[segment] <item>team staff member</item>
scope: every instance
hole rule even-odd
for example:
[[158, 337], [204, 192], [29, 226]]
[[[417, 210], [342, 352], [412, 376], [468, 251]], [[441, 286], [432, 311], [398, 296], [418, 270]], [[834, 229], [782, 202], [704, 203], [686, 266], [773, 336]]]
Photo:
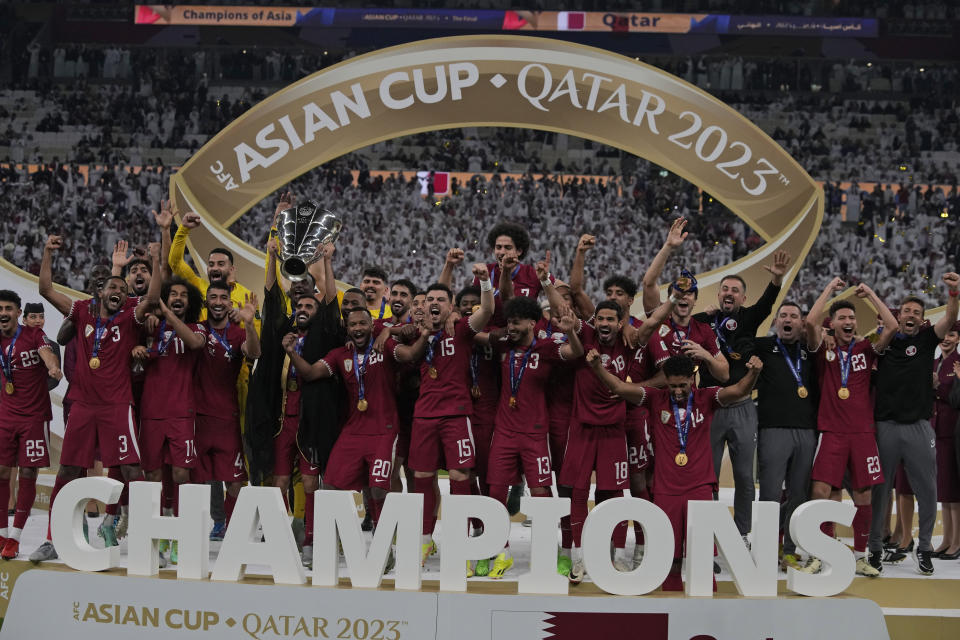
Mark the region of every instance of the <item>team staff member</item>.
[[[158, 304], [160, 298], [161, 278], [152, 279], [146, 295], [138, 304], [128, 300], [127, 283], [121, 278], [112, 276], [107, 279], [97, 299], [74, 301], [54, 288], [52, 277], [52, 254], [63, 247], [62, 237], [50, 235], [45, 245], [39, 276], [39, 293], [77, 327], [77, 361], [68, 396], [72, 403], [63, 441], [59, 471], [51, 496], [51, 511], [59, 489], [93, 466], [98, 456], [105, 468], [119, 466], [126, 482], [141, 478], [139, 450], [133, 414], [130, 358], [133, 350], [139, 343], [141, 329], [148, 310]], [[47, 540], [31, 555], [31, 561], [38, 562], [57, 558], [48, 526]], [[151, 248], [154, 273], [160, 270], [159, 245]]]
[[799, 568], [795, 544], [789, 533], [789, 523], [793, 512], [809, 496], [810, 474], [817, 442], [816, 423], [817, 402], [813, 358], [807, 350], [804, 339], [802, 312], [797, 304], [785, 301], [777, 311], [774, 336], [756, 339], [752, 351], [764, 364], [757, 383], [759, 434], [758, 460], [759, 472], [759, 500], [780, 502], [782, 489], [786, 482], [786, 502], [781, 505], [781, 529], [783, 533], [782, 567]]
[[[865, 555], [872, 516], [870, 497], [871, 487], [883, 483], [884, 474], [881, 468], [872, 413], [871, 376], [878, 354], [883, 352], [895, 335], [895, 331], [884, 331], [875, 343], [856, 337], [856, 312], [852, 303], [846, 300], [835, 301], [829, 308], [830, 325], [834, 333], [834, 344], [828, 347], [824, 342], [821, 327], [827, 300], [846, 286], [840, 278], [834, 278], [827, 286], [808, 313], [805, 323], [807, 347], [815, 356], [820, 395], [817, 420], [820, 436], [811, 474], [811, 499], [839, 499], [845, 475], [849, 471], [850, 493], [857, 510], [852, 523], [857, 574], [869, 577], [881, 575], [872, 558], [868, 561]], [[856, 295], [869, 300], [879, 311], [885, 326], [892, 327], [897, 323], [892, 314], [867, 285], [861, 284], [856, 287]], [[810, 573], [819, 572], [822, 564], [818, 558], [810, 558], [803, 570]], [[825, 526], [827, 535], [833, 535], [835, 526], [831, 523]], [[892, 469], [888, 477], [892, 480], [894, 475]], [[882, 561], [878, 552], [876, 562]]]
[[[13, 559], [18, 555], [20, 537], [35, 499], [37, 469], [49, 466], [49, 424], [52, 416], [47, 377], [57, 380], [62, 378], [59, 362], [42, 330], [38, 327], [19, 324], [21, 301], [19, 295], [9, 290], [0, 290], [0, 396], [0, 497], [0, 542], [2, 546], [0, 554], [4, 559]], [[8, 529], [8, 513], [5, 507], [10, 502], [10, 485], [11, 469], [19, 466], [16, 508], [12, 527]]]
[[940, 344], [941, 354], [937, 361], [935, 371], [935, 390], [936, 396], [934, 428], [937, 435], [937, 458], [938, 478], [937, 495], [941, 505], [943, 517], [943, 538], [940, 548], [935, 551], [935, 557], [946, 560], [960, 559], [960, 475], [957, 463], [955, 429], [960, 419], [960, 411], [951, 404], [955, 395], [960, 402], [960, 385], [955, 384], [960, 367], [960, 353], [956, 350], [960, 336], [960, 323], [955, 323]]
[[600, 354], [592, 349], [586, 356], [594, 371], [612, 392], [629, 402], [648, 405], [650, 409], [652, 438], [656, 461], [654, 468], [654, 503], [666, 513], [673, 526], [675, 543], [673, 567], [662, 587], [665, 592], [683, 590], [680, 570], [685, 541], [687, 504], [691, 500], [710, 500], [716, 487], [710, 444], [710, 422], [717, 409], [750, 393], [763, 366], [759, 358], [751, 357], [746, 364], [749, 373], [735, 384], [727, 387], [696, 388], [694, 362], [687, 356], [671, 356], [663, 365], [667, 388], [660, 389], [624, 382], [603, 368]]
[[936, 349], [956, 321], [960, 303], [960, 275], [949, 271], [941, 277], [949, 290], [945, 314], [932, 326], [923, 326], [924, 304], [920, 298], [909, 296], [900, 304], [899, 331], [884, 331], [881, 337], [892, 336], [889, 345], [880, 357], [877, 369], [875, 415], [880, 466], [886, 481], [873, 489], [873, 516], [870, 538], [871, 562], [876, 569], [882, 570], [882, 523], [897, 467], [902, 461], [911, 487], [917, 499], [919, 522], [918, 542], [914, 554], [918, 570], [922, 575], [931, 575], [933, 571], [931, 539], [937, 515], [937, 488], [936, 435], [930, 423], [934, 404], [934, 391], [930, 383]]

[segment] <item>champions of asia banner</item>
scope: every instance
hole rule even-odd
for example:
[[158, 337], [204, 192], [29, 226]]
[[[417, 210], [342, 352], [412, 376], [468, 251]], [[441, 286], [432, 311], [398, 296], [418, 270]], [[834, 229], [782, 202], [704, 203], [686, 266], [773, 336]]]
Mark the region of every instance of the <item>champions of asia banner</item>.
[[[197, 210], [206, 223], [190, 235], [201, 262], [210, 248], [227, 245], [238, 253], [238, 280], [255, 289], [262, 283], [264, 258], [226, 230], [242, 213], [306, 171], [353, 150], [384, 140], [423, 131], [470, 126], [509, 126], [556, 131], [601, 142], [645, 158], [681, 176], [711, 194], [749, 223], [767, 243], [756, 251], [721, 271], [741, 273], [751, 290], [760, 292], [770, 277], [763, 267], [780, 248], [793, 254], [793, 266], [783, 287], [786, 291], [820, 227], [823, 209], [822, 191], [809, 175], [774, 141], [737, 112], [701, 90], [664, 71], [609, 52], [562, 41], [523, 36], [464, 36], [415, 42], [353, 58], [302, 79], [256, 105], [203, 146], [171, 180], [171, 194], [179, 211]], [[700, 275], [701, 300], [713, 300], [721, 270]], [[345, 238], [349, 237], [350, 211], [342, 211]], [[656, 248], [637, 247], [639, 263]], [[323, 203], [336, 210], [337, 202]]]
[[286, 6], [135, 5], [135, 24], [151, 25], [302, 27], [375, 28], [429, 28], [460, 30], [628, 32], [674, 34], [793, 35], [844, 37], [877, 37], [877, 19], [786, 16], [745, 16], [741, 15], [629, 12], [489, 10], [462, 9], [368, 8], [310, 8]]

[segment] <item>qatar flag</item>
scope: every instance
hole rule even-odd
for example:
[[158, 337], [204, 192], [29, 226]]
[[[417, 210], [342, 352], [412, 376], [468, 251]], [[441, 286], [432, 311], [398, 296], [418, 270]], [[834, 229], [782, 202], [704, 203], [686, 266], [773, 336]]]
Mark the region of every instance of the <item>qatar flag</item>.
[[450, 191], [450, 187], [449, 172], [429, 171], [418, 171], [417, 175], [421, 190], [421, 195], [426, 196], [434, 195], [435, 196], [442, 196], [449, 195]]

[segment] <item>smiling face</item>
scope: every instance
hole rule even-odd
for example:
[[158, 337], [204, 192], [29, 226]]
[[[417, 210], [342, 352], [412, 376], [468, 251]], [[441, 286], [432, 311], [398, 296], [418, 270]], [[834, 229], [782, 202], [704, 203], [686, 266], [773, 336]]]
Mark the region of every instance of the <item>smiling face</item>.
[[480, 298], [478, 295], [471, 293], [467, 293], [462, 296], [458, 308], [462, 316], [466, 317], [472, 315], [474, 307], [480, 305]]
[[45, 322], [45, 314], [42, 312], [38, 313], [29, 313], [25, 315], [24, 319], [24, 323], [26, 326], [43, 329]]
[[600, 343], [606, 345], [610, 345], [614, 343], [618, 336], [621, 329], [622, 325], [615, 311], [611, 309], [601, 309], [596, 313], [595, 320], [595, 326]]
[[319, 308], [317, 300], [312, 296], [303, 296], [297, 300], [295, 308], [295, 314], [294, 318], [296, 327], [301, 333], [305, 331], [316, 314]]
[[20, 306], [11, 301], [0, 301], [0, 332], [7, 336], [12, 335], [16, 330], [17, 325], [21, 312]]
[[189, 303], [189, 299], [187, 286], [180, 284], [171, 285], [166, 304], [180, 320], [184, 319]]
[[507, 336], [510, 342], [517, 345], [522, 345], [526, 346], [532, 342], [533, 332], [537, 322], [528, 318], [519, 317], [507, 318]]
[[232, 303], [230, 299], [229, 292], [223, 289], [215, 288], [209, 288], [206, 297], [206, 307], [209, 318], [215, 323], [220, 323], [226, 320], [227, 315], [232, 307]]
[[948, 355], [956, 350], [958, 342], [960, 339], [960, 333], [954, 330], [949, 330], [940, 343], [941, 352], [942, 351], [944, 356]]
[[136, 263], [130, 267], [127, 276], [126, 281], [128, 289], [138, 296], [145, 296], [151, 280], [151, 273], [145, 264], [141, 263]]
[[737, 278], [725, 278], [721, 283], [718, 292], [718, 307], [725, 313], [731, 313], [736, 311], [743, 305], [746, 300], [746, 295], [744, 286]]
[[119, 311], [125, 303], [128, 295], [127, 283], [122, 279], [118, 277], [111, 277], [105, 282], [103, 287], [100, 292], [100, 301], [103, 309], [110, 315]]
[[348, 316], [351, 310], [365, 308], [365, 299], [363, 294], [356, 292], [348, 292], [344, 294], [341, 306], [341, 312], [344, 323], [346, 323]]
[[208, 258], [207, 269], [207, 277], [209, 281], [224, 280], [228, 282], [232, 282], [234, 277], [235, 269], [229, 258], [226, 254], [218, 253], [211, 253]]
[[683, 376], [673, 375], [666, 377], [666, 383], [671, 395], [677, 404], [685, 408], [692, 387], [694, 383], [694, 378]]
[[775, 329], [778, 337], [785, 343], [791, 343], [800, 339], [803, 325], [802, 316], [799, 308], [792, 305], [783, 305], [778, 312], [775, 321]]
[[391, 312], [394, 317], [399, 318], [408, 312], [413, 298], [410, 291], [406, 286], [399, 284], [394, 284], [390, 291], [390, 296], [389, 301]]
[[366, 300], [366, 304], [371, 307], [380, 304], [387, 290], [387, 286], [383, 279], [372, 275], [365, 275], [361, 282], [360, 288], [363, 292]]
[[831, 327], [834, 331], [834, 335], [839, 345], [846, 345], [855, 338], [856, 326], [856, 314], [854, 310], [846, 308], [840, 308], [831, 318]]
[[452, 311], [453, 307], [452, 301], [446, 291], [438, 289], [433, 289], [426, 292], [425, 306], [426, 310], [426, 319], [429, 325], [435, 330], [440, 329], [443, 325]]
[[426, 315], [426, 293], [420, 293], [415, 296], [412, 301], [412, 310], [411, 315], [415, 324], [421, 325], [425, 319]]
[[679, 298], [679, 302], [674, 307], [672, 314], [676, 320], [686, 322], [692, 314], [694, 306], [696, 302], [696, 296], [694, 292], [689, 292], [681, 294], [674, 288], [673, 295]]
[[511, 257], [516, 258], [519, 262], [520, 255], [515, 243], [511, 237], [506, 235], [501, 235], [496, 238], [494, 246], [494, 256], [497, 264], [502, 264], [504, 257]]
[[903, 304], [900, 309], [899, 318], [899, 331], [909, 336], [917, 335], [923, 322], [924, 311], [923, 307], [919, 303], [910, 301]]
[[362, 308], [351, 311], [347, 318], [347, 334], [355, 346], [358, 350], [365, 349], [372, 333], [373, 323], [371, 316], [367, 310]]

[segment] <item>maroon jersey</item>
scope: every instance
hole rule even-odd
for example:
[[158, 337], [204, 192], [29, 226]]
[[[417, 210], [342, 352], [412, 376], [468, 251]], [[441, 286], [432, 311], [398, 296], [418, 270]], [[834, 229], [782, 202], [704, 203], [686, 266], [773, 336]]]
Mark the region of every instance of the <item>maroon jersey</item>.
[[[549, 423], [549, 417], [547, 409], [547, 385], [552, 370], [556, 364], [563, 361], [559, 351], [565, 342], [558, 339], [536, 340], [529, 349], [517, 348], [506, 340], [498, 341], [494, 347], [498, 354], [501, 362], [501, 388], [495, 426], [497, 430], [506, 429], [517, 433], [542, 434], [546, 439]], [[519, 386], [516, 393], [516, 408], [510, 406], [510, 399], [513, 392], [511, 388], [511, 349], [514, 356], [513, 370], [515, 376], [519, 376], [524, 356], [529, 352], [527, 363], [519, 380]]]
[[206, 337], [206, 344], [201, 350], [196, 367], [197, 414], [225, 417], [239, 416], [237, 381], [245, 362], [241, 347], [246, 338], [246, 332], [242, 326], [228, 322], [225, 328], [218, 330], [212, 328], [209, 319], [198, 326]]
[[[201, 350], [188, 350], [179, 336], [162, 321], [153, 335], [147, 337], [146, 346], [150, 357], [145, 364], [145, 379], [140, 405], [141, 418], [153, 419], [189, 417], [195, 414], [194, 372]], [[206, 337], [203, 327], [197, 323], [188, 325], [194, 332]]]
[[[430, 336], [427, 353], [420, 363], [421, 382], [419, 395], [415, 408], [414, 418], [433, 418], [449, 416], [467, 416], [472, 414], [471, 383], [469, 369], [469, 362], [473, 346], [473, 339], [476, 333], [472, 328], [467, 317], [460, 320], [455, 327], [455, 335], [451, 336], [443, 329]], [[430, 376], [431, 368], [435, 370], [436, 377]]]
[[74, 302], [66, 319], [72, 321], [77, 329], [77, 358], [67, 397], [68, 401], [99, 405], [132, 404], [131, 373], [130, 361], [133, 348], [139, 344], [141, 325], [135, 315], [136, 301], [132, 299], [115, 314], [107, 319], [100, 319], [101, 334], [97, 356], [101, 365], [94, 370], [89, 363], [93, 355], [100, 305], [92, 299]]
[[[511, 275], [513, 286], [513, 295], [517, 297], [529, 297], [537, 300], [542, 290], [535, 266], [527, 264], [518, 264]], [[499, 265], [495, 263], [486, 265], [490, 275], [490, 280], [494, 288], [495, 302], [495, 309], [493, 318], [490, 323], [495, 326], [505, 326], [506, 320], [503, 315], [503, 300], [499, 293], [500, 273]], [[479, 286], [479, 279], [475, 277], [473, 281], [473, 286]], [[550, 276], [551, 283], [556, 280]]]
[[955, 426], [960, 416], [960, 412], [949, 404], [949, 396], [952, 388], [956, 381], [956, 377], [953, 372], [953, 366], [960, 358], [960, 354], [955, 350], [946, 357], [942, 356], [936, 360], [935, 371], [938, 377], [939, 384], [935, 391], [935, 400], [933, 422], [933, 427], [938, 438], [953, 438]]
[[[654, 370], [647, 345], [640, 345], [634, 351], [634, 357], [628, 368], [628, 372], [627, 381], [638, 384], [651, 378], [654, 374]], [[629, 426], [637, 425], [642, 426], [647, 419], [648, 411], [646, 407], [627, 403], [626, 410], [626, 424]]]
[[[8, 394], [6, 390], [0, 391], [0, 420], [15, 422], [38, 421], [48, 421], [52, 419], [51, 407], [47, 379], [47, 369], [39, 355], [39, 348], [50, 348], [42, 330], [35, 327], [19, 326], [10, 338], [0, 336], [0, 349], [5, 366], [0, 369], [0, 388], [5, 388], [7, 383], [13, 383], [13, 394]], [[2, 369], [10, 368], [10, 378]]]
[[366, 411], [358, 410], [359, 394], [359, 383], [357, 377], [357, 366], [363, 367], [365, 352], [358, 352], [352, 342], [329, 352], [321, 361], [332, 375], [339, 375], [343, 381], [347, 391], [348, 401], [348, 416], [342, 431], [344, 434], [376, 436], [396, 431], [398, 425], [395, 383], [396, 377], [396, 354], [397, 343], [391, 338], [386, 341], [382, 353], [371, 350], [362, 376], [364, 385], [364, 398], [367, 404]]
[[871, 373], [877, 360], [877, 355], [871, 342], [865, 338], [854, 343], [850, 358], [849, 376], [846, 385], [850, 396], [846, 399], [838, 398], [838, 392], [841, 387], [841, 362], [847, 359], [847, 349], [838, 345], [829, 351], [823, 343], [815, 353], [815, 360], [820, 388], [820, 396], [818, 416], [818, 427], [820, 431], [848, 433], [871, 433], [875, 431], [873, 400], [871, 392]]
[[[716, 409], [722, 406], [719, 401], [720, 387], [693, 388], [693, 401], [686, 446], [687, 464], [683, 466], [676, 464], [675, 459], [681, 450], [675, 417], [668, 390], [644, 387], [645, 396], [642, 403], [649, 408], [649, 421], [656, 463], [654, 467], [654, 481], [657, 494], [670, 495], [684, 495], [689, 491], [704, 485], [716, 485], [716, 475], [714, 470], [710, 435], [713, 416]], [[686, 420], [686, 405], [678, 407], [681, 422]]]
[[473, 398], [473, 423], [493, 426], [499, 402], [500, 388], [500, 361], [493, 347], [474, 345], [470, 363], [471, 384], [479, 389], [479, 397]]
[[[584, 359], [580, 359], [576, 375], [574, 410], [573, 415], [580, 423], [598, 425], [620, 425], [625, 421], [626, 409], [624, 401], [610, 392], [603, 382], [594, 374], [591, 367]], [[601, 344], [595, 327], [585, 322], [582, 326], [581, 337], [585, 351], [596, 349], [600, 354], [603, 368], [621, 380], [633, 375], [632, 366], [635, 361], [635, 351], [624, 345], [618, 333], [611, 345]]]
[[658, 368], [670, 357], [682, 354], [681, 348], [683, 340], [688, 339], [700, 345], [715, 358], [722, 353], [715, 334], [709, 325], [691, 318], [688, 327], [677, 326], [671, 317], [667, 322], [661, 324], [656, 334], [650, 338], [647, 348], [654, 365]]

